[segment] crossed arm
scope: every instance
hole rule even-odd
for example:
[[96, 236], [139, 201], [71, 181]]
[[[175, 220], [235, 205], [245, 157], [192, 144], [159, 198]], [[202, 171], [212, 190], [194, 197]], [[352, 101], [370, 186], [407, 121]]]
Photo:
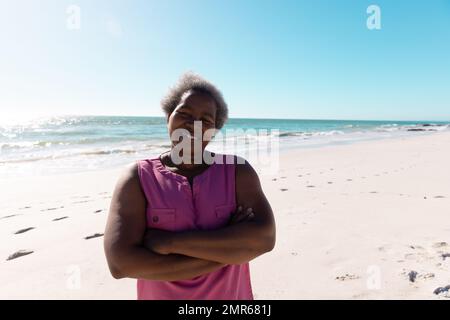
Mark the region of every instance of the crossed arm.
[[254, 213], [252, 218], [215, 230], [206, 231], [198, 230], [177, 233], [153, 229], [147, 230], [144, 211], [146, 206], [145, 197], [141, 189], [136, 165], [130, 166], [119, 180], [116, 186], [112, 200], [105, 235], [104, 244], [105, 252], [111, 273], [117, 279], [126, 277], [153, 280], [173, 281], [177, 280], [188, 279], [217, 270], [228, 264], [240, 264], [251, 260], [260, 255], [273, 249], [275, 242], [275, 224], [272, 211], [268, 202], [263, 193], [256, 173], [248, 163], [241, 165], [237, 165], [236, 180], [236, 202], [245, 208], [251, 207]]

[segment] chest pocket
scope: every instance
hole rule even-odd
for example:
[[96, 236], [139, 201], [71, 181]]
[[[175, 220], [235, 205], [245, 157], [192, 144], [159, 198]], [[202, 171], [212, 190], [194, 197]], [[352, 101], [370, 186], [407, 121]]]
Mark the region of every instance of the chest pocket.
[[176, 209], [168, 208], [147, 208], [147, 223], [148, 227], [158, 229], [170, 231], [174, 231], [176, 224]]

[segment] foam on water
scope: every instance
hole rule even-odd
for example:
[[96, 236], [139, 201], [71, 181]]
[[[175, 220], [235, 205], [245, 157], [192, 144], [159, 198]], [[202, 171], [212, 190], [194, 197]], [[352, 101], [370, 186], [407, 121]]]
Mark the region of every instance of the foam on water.
[[[21, 175], [34, 175], [73, 172], [120, 166], [138, 159], [153, 157], [170, 148], [165, 117], [120, 117], [98, 116], [66, 116], [45, 118], [19, 123], [0, 126], [0, 178]], [[253, 119], [230, 119], [226, 125], [210, 144], [209, 149], [218, 152], [234, 153], [244, 155], [245, 151], [263, 147], [277, 138], [280, 150], [295, 148], [306, 148], [368, 140], [414, 135], [428, 134], [450, 129], [450, 122], [376, 121], [329, 120]]]

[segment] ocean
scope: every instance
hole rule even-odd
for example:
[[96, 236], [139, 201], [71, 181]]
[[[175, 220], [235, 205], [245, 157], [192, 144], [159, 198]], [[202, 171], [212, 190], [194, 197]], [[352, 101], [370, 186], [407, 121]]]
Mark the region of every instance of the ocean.
[[[103, 116], [61, 116], [38, 119], [22, 123], [0, 125], [0, 178], [19, 176], [54, 174], [85, 171], [122, 166], [135, 160], [153, 157], [170, 148], [165, 118], [161, 117]], [[269, 138], [277, 140], [280, 151], [296, 148], [309, 148], [335, 144], [352, 143], [359, 141], [414, 135], [431, 134], [438, 131], [450, 130], [450, 122], [404, 121], [374, 121], [328, 120], [262, 119], [237, 119], [230, 119], [221, 131], [222, 135], [210, 143], [209, 150], [245, 155], [246, 150], [257, 147]]]

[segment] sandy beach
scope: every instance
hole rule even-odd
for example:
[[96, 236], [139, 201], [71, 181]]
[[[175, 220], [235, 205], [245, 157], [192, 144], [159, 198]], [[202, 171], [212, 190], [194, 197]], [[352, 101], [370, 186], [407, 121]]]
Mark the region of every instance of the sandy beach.
[[[314, 148], [290, 150], [281, 154], [279, 172], [273, 176], [261, 176], [263, 188], [273, 208], [277, 225], [277, 242], [274, 250], [250, 263], [255, 299], [450, 299], [450, 296], [450, 258], [450, 141], [450, 132], [438, 132], [426, 135], [388, 139]], [[9, 178], [0, 181], [0, 299], [136, 299], [135, 279], [114, 280], [109, 273], [103, 251], [103, 233], [112, 191], [122, 168], [99, 171], [37, 177]], [[28, 254], [14, 258], [13, 254], [21, 251]]]

